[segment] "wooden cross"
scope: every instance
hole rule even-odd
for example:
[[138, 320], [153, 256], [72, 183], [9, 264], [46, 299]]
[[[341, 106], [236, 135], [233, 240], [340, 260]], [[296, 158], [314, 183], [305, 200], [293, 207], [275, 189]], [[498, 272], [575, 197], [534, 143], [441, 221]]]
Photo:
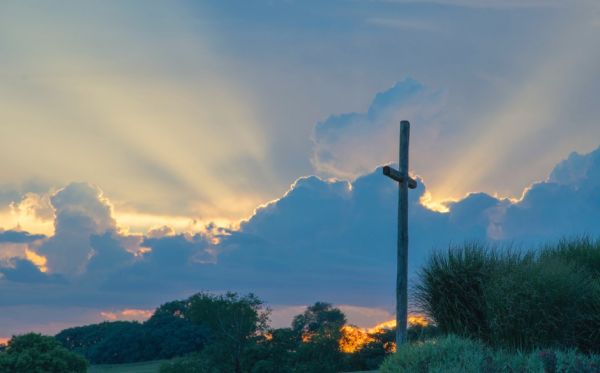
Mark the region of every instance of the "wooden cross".
[[383, 174], [398, 182], [399, 188], [398, 215], [397, 265], [396, 294], [396, 343], [397, 349], [406, 342], [407, 336], [407, 285], [408, 277], [407, 273], [408, 251], [408, 188], [413, 189], [417, 188], [417, 182], [409, 176], [408, 172], [409, 156], [409, 144], [410, 122], [403, 120], [400, 124], [399, 165], [399, 171], [387, 166], [383, 167]]

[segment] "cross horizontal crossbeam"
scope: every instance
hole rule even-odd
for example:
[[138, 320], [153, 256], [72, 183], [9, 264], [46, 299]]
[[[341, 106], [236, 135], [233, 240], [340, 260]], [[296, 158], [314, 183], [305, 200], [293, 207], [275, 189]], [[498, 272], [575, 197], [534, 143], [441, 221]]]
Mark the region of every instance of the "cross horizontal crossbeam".
[[414, 179], [407, 175], [405, 176], [404, 174], [397, 170], [389, 166], [384, 166], [383, 169], [383, 174], [400, 183], [402, 183], [406, 177], [407, 182], [408, 184], [408, 188], [413, 189], [417, 188], [417, 183]]

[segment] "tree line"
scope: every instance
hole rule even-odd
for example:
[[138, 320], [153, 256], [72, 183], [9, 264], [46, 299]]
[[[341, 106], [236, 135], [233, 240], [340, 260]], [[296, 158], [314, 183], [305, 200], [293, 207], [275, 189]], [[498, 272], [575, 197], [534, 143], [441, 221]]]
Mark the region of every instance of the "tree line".
[[[242, 295], [232, 292], [224, 294], [198, 293], [186, 299], [172, 301], [159, 306], [146, 322], [124, 321], [107, 322], [65, 329], [53, 337], [29, 334], [12, 338], [4, 352], [0, 352], [0, 372], [42, 371], [47, 372], [85, 372], [88, 364], [115, 364], [164, 359], [171, 359], [160, 368], [162, 373], [210, 372], [217, 373], [324, 372], [334, 372], [376, 369], [393, 350], [394, 331], [387, 329], [371, 333], [366, 340], [351, 351], [345, 351], [340, 346], [355, 343], [345, 331], [347, 320], [343, 312], [329, 303], [319, 302], [307, 307], [304, 312], [294, 317], [289, 328], [270, 328], [269, 323], [270, 311], [258, 297], [252, 294]], [[412, 326], [411, 335], [415, 340], [433, 332], [433, 327]], [[25, 353], [29, 358], [22, 360]]]

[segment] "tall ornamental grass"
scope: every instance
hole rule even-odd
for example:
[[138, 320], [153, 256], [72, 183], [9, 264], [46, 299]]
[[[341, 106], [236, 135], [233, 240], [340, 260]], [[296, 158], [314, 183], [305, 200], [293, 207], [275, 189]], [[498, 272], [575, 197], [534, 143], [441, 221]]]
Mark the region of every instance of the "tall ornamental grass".
[[491, 346], [517, 350], [530, 350], [542, 348], [576, 348], [584, 352], [600, 352], [600, 242], [584, 239], [564, 240], [555, 245], [546, 246], [536, 252], [519, 252], [513, 249], [499, 249], [477, 244], [450, 247], [447, 251], [434, 253], [420, 274], [420, 282], [416, 289], [417, 302], [444, 333], [479, 339]]

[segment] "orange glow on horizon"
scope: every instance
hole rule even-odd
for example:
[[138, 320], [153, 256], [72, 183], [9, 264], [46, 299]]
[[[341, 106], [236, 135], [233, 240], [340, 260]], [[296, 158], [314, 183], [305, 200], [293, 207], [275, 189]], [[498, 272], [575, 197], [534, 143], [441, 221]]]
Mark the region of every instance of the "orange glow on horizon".
[[341, 328], [342, 334], [339, 343], [340, 350], [345, 353], [353, 353], [361, 349], [369, 343], [374, 341], [375, 339], [364, 329], [348, 325], [346, 325]]
[[[353, 353], [360, 350], [369, 343], [375, 341], [373, 335], [395, 328], [397, 320], [393, 319], [378, 324], [371, 328], [361, 328], [349, 325], [342, 327], [342, 337], [339, 342], [340, 350], [345, 353]], [[429, 325], [429, 320], [424, 315], [415, 313], [408, 316], [408, 325], [411, 326], [417, 326], [416, 325], [424, 327]], [[396, 347], [394, 342], [384, 347], [389, 351], [394, 352]]]
[[[428, 326], [430, 322], [429, 321], [424, 315], [420, 314], [412, 314], [408, 316], [408, 325], [411, 326], [419, 326], [424, 327]], [[395, 327], [395, 323], [394, 321], [394, 325]]]
[[150, 318], [154, 312], [153, 308], [149, 310], [139, 309], [124, 309], [120, 311], [104, 311], [100, 312], [100, 316], [106, 320], [109, 321], [125, 320], [132, 321], [144, 321]]

